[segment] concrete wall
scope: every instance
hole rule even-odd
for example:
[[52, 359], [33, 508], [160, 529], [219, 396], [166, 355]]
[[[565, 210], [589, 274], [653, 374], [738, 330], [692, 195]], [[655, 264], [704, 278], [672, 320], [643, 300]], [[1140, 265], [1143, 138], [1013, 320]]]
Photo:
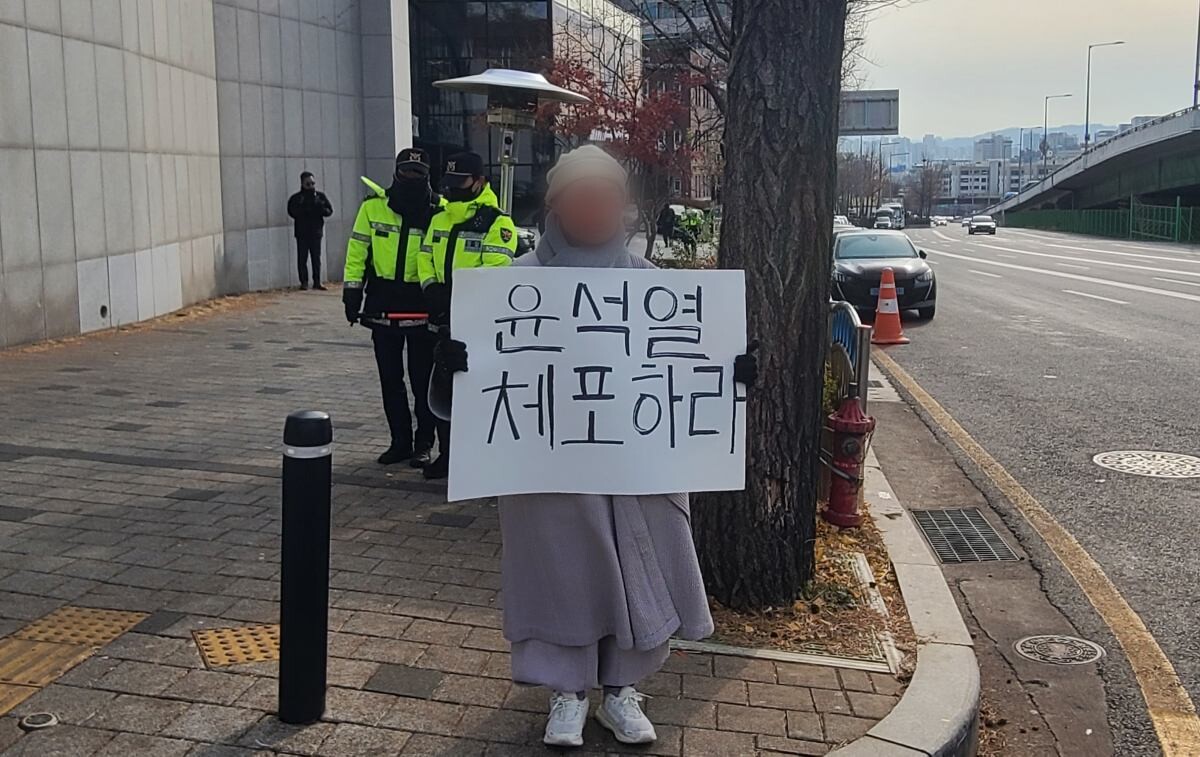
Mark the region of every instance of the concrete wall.
[[362, 0], [362, 71], [365, 124], [364, 142], [367, 175], [386, 185], [394, 170], [395, 155], [399, 150], [412, 145], [411, 63], [410, 58], [408, 0]]
[[211, 0], [0, 0], [0, 346], [91, 331], [153, 317], [217, 293], [223, 253]]
[[300, 171], [312, 171], [336, 208], [326, 227], [325, 276], [340, 280], [347, 236], [364, 189], [359, 181], [372, 157], [370, 175], [386, 183], [395, 151], [411, 141], [407, 1], [403, 0], [0, 0], [0, 347], [86, 332], [154, 317], [218, 294], [287, 286], [296, 282], [294, 245], [285, 201], [298, 188]]
[[362, 73], [362, 45], [360, 41], [360, 4], [352, 0], [213, 0], [222, 193], [226, 244], [226, 291], [294, 286], [297, 279], [291, 220], [286, 213], [287, 198], [299, 188], [299, 173], [310, 170], [334, 206], [334, 216], [327, 220], [323, 275], [328, 280], [341, 280], [346, 238], [364, 191], [359, 180], [364, 168]]

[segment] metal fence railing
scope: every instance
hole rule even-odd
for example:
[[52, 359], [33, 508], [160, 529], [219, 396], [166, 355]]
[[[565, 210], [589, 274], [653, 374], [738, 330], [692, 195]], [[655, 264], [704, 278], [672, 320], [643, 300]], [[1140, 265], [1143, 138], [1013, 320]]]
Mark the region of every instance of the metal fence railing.
[[1179, 202], [1172, 206], [1146, 204], [1131, 198], [1128, 208], [1092, 210], [1031, 210], [1004, 214], [1004, 226], [1119, 238], [1191, 243], [1200, 242], [1200, 215], [1195, 208], [1182, 206]]
[[829, 369], [837, 387], [838, 401], [846, 397], [857, 397], [865, 414], [867, 407], [867, 391], [870, 366], [871, 326], [862, 324], [855, 309], [848, 302], [830, 302], [829, 330], [830, 341]]

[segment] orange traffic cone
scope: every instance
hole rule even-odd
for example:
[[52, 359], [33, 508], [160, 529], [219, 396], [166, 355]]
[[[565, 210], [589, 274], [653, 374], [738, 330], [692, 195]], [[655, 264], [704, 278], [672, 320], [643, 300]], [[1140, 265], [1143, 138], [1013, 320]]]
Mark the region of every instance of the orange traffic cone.
[[880, 345], [906, 344], [911, 341], [904, 336], [901, 323], [894, 274], [892, 268], [884, 268], [879, 290], [879, 294], [871, 342]]

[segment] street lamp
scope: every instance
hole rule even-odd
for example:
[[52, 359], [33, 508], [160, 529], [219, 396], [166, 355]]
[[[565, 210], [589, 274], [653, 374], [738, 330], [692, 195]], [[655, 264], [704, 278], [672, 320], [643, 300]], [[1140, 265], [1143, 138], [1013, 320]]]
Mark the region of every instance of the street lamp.
[[1041, 150], [1043, 157], [1043, 179], [1047, 170], [1048, 142], [1048, 104], [1051, 99], [1068, 98], [1074, 96], [1070, 93], [1065, 94], [1049, 95], [1044, 97], [1044, 116], [1043, 137], [1041, 146]]
[[1122, 40], [1103, 43], [1096, 43], [1088, 45], [1087, 72], [1085, 98], [1085, 128], [1084, 151], [1086, 152], [1088, 148], [1090, 139], [1090, 87], [1091, 65], [1092, 52], [1093, 48], [1121, 45], [1126, 43]]
[[1193, 107], [1200, 105], [1200, 12], [1198, 12], [1197, 48], [1195, 72], [1195, 81], [1193, 91]]
[[910, 157], [910, 153], [906, 152], [906, 153], [893, 154], [889, 152], [888, 161], [888, 173], [887, 171], [889, 189], [893, 189], [893, 159], [898, 158], [906, 158]]

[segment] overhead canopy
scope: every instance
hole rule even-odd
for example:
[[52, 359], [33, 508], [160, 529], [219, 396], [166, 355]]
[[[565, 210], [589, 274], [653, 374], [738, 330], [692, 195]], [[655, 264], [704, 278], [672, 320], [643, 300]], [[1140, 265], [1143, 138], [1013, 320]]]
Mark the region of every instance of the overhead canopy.
[[544, 76], [531, 72], [508, 69], [488, 69], [480, 74], [437, 81], [433, 83], [435, 87], [489, 96], [512, 94], [535, 95], [538, 99], [572, 103], [582, 103], [590, 101], [588, 97], [554, 85], [547, 81]]

